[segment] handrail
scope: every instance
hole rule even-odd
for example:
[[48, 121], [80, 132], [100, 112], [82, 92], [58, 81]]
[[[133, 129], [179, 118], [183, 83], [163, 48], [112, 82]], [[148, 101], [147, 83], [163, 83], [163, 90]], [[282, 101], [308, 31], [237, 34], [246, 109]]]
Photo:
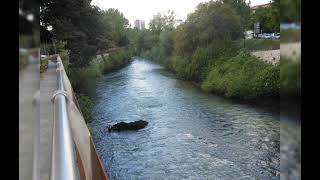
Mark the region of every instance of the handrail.
[[50, 180], [76, 180], [77, 175], [76, 166], [75, 156], [74, 145], [71, 132], [67, 110], [67, 96], [64, 87], [63, 71], [64, 71], [63, 65], [59, 56], [57, 58], [57, 85], [58, 89], [54, 94], [52, 99], [54, 106], [54, 116], [53, 137], [51, 167], [51, 171]]

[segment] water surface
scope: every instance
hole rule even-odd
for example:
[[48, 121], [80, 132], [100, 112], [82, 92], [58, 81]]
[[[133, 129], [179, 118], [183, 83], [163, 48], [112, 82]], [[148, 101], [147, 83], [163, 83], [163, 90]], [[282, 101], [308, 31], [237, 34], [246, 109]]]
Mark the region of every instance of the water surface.
[[[280, 179], [280, 124], [279, 115], [261, 110], [249, 105], [241, 104], [217, 96], [204, 93], [189, 83], [177, 79], [165, 72], [161, 66], [137, 58], [128, 66], [120, 70], [104, 76], [98, 85], [97, 91], [96, 120], [90, 124], [98, 151], [106, 168], [107, 173], [110, 179]], [[108, 125], [122, 121], [134, 121], [141, 119], [149, 122], [147, 127], [138, 131], [107, 133]]]

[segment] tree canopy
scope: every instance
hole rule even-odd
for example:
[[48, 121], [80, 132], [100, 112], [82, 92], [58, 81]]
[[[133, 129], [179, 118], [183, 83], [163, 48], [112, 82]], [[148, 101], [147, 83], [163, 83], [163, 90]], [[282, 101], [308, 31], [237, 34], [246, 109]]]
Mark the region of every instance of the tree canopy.
[[91, 59], [99, 49], [103, 49], [112, 46], [110, 28], [111, 28], [109, 24], [103, 21], [102, 14], [98, 7], [90, 5], [91, 1], [89, 0], [61, 0], [57, 1], [51, 0], [43, 0], [40, 9], [41, 13], [40, 16], [41, 26], [46, 30], [49, 26], [53, 27], [51, 33], [55, 39], [68, 42], [66, 44], [66, 48], [70, 50], [70, 66], [79, 67], [83, 67], [87, 65]]
[[208, 2], [199, 4], [196, 9], [194, 13], [188, 15], [187, 19], [182, 25], [178, 26], [175, 39], [175, 48], [178, 54], [183, 56], [188, 57], [199, 47], [204, 47], [203, 48], [211, 46], [211, 51], [217, 51], [218, 46], [221, 47], [230, 47], [232, 44], [232, 42], [238, 39], [242, 36], [242, 32], [240, 18], [236, 11], [232, 9], [230, 5], [223, 3], [219, 1], [210, 1]]
[[102, 12], [104, 21], [106, 23], [110, 21], [111, 28], [112, 34], [112, 38], [116, 45], [119, 46], [124, 46], [128, 45], [129, 41], [127, 36], [127, 32], [129, 27], [129, 22], [124, 16], [121, 12], [116, 9], [111, 8], [106, 11], [104, 11]]
[[254, 22], [260, 22], [262, 27], [262, 31], [265, 32], [269, 33], [272, 32], [279, 32], [280, 30], [280, 20], [279, 22], [280, 17], [279, 4], [279, 0], [275, 0], [271, 3], [273, 4], [269, 7], [259, 8], [252, 14], [252, 27]]

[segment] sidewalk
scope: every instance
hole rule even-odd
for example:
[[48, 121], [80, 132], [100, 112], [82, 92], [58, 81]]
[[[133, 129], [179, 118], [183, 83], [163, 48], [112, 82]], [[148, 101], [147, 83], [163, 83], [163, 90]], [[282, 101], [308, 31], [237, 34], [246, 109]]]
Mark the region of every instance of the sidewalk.
[[39, 72], [39, 60], [34, 58], [30, 56], [28, 60], [28, 65], [23, 69], [19, 71], [19, 179], [24, 180], [28, 179], [32, 179], [33, 155], [33, 134], [36, 130], [34, 128], [35, 123], [39, 118], [37, 115], [36, 106], [33, 105], [33, 101], [35, 93], [39, 90], [39, 79], [40, 81]]
[[51, 98], [57, 86], [56, 67], [54, 63], [49, 60], [48, 67], [47, 71], [41, 74], [40, 83], [40, 148], [40, 180], [48, 180], [50, 171], [51, 161], [52, 138], [52, 134], [54, 113], [53, 105], [51, 101]]

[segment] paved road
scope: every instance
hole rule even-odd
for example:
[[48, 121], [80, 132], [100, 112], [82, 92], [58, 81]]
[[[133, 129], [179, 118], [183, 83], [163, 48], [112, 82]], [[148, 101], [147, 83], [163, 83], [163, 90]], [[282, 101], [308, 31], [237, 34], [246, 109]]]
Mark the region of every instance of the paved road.
[[38, 112], [36, 108], [33, 104], [34, 97], [35, 93], [39, 90], [39, 59], [36, 59], [30, 56], [28, 60], [28, 65], [23, 69], [19, 73], [19, 179], [23, 180], [32, 179], [33, 151], [34, 138], [33, 137], [35, 132], [37, 132], [34, 126], [38, 119], [39, 120]]

